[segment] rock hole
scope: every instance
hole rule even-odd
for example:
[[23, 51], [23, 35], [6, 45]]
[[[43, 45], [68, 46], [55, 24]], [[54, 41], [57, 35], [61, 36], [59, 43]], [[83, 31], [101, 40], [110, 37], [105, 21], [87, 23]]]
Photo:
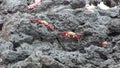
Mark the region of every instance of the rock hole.
[[55, 60], [61, 63], [63, 62], [60, 61], [56, 58], [54, 58]]
[[83, 46], [78, 46], [79, 52], [82, 53], [86, 53], [86, 52]]
[[50, 67], [44, 64], [43, 63], [42, 68], [50, 68]]
[[30, 5], [30, 3], [27, 3], [27, 5]]
[[83, 22], [81, 23], [79, 24], [81, 25], [85, 25], [85, 23]]
[[13, 41], [12, 44], [13, 42], [13, 50], [16, 51], [17, 51], [16, 48], [21, 46], [20, 45], [20, 44], [16, 42]]
[[25, 59], [30, 56], [29, 55], [28, 53], [23, 51], [19, 56], [18, 54], [18, 59], [19, 57], [18, 61], [20, 61]]
[[109, 16], [112, 18], [120, 18], [117, 16]]
[[116, 50], [113, 50], [113, 51], [108, 54], [112, 54], [116, 52]]
[[4, 23], [0, 23], [0, 30], [2, 30], [3, 24]]
[[75, 32], [75, 29], [70, 30], [73, 32]]
[[102, 53], [98, 51], [96, 51], [99, 55], [101, 59], [107, 60], [108, 59], [107, 56]]
[[0, 16], [0, 30], [2, 30], [4, 22], [4, 17], [2, 16]]
[[66, 0], [62, 3], [65, 5], [71, 4], [70, 3], [70, 1]]
[[86, 36], [92, 36], [94, 34], [92, 32], [88, 31], [84, 31], [83, 35]]
[[117, 32], [112, 32], [107, 35], [109, 36], [116, 36], [120, 34]]
[[104, 1], [104, 4], [110, 7], [113, 7], [117, 4], [113, 1], [111, 0], [108, 0]]
[[8, 9], [7, 12], [8, 13], [12, 14], [18, 11], [14, 8], [11, 9]]
[[10, 34], [14, 34], [14, 32], [10, 32]]
[[0, 4], [4, 1], [0, 0]]

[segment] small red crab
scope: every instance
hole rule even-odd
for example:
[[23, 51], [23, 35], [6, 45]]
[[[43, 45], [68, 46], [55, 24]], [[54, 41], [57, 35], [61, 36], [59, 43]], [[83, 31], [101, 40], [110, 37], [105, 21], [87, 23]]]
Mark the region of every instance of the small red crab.
[[103, 41], [102, 40], [101, 45], [105, 47], [106, 45], [107, 47], [108, 43], [107, 41]]
[[87, 5], [86, 4], [85, 9], [89, 11], [94, 12], [94, 10], [95, 6], [91, 5]]
[[82, 34], [75, 33], [71, 31], [64, 31], [62, 32], [59, 33], [65, 38], [70, 39], [78, 39], [82, 37]]
[[52, 25], [47, 22], [43, 20], [33, 19], [34, 18], [30, 19], [34, 22], [42, 24], [52, 31], [54, 31], [54, 29]]
[[42, 1], [43, 0], [34, 0], [36, 1], [32, 4], [28, 6], [27, 5], [27, 9], [31, 10], [32, 9], [38, 5], [40, 5]]

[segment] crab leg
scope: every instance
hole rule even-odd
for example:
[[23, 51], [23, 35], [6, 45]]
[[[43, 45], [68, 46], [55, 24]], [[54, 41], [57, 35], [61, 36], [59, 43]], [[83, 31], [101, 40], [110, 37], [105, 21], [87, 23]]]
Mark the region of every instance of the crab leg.
[[42, 1], [43, 0], [34, 0], [36, 1], [32, 4], [28, 6], [27, 5], [27, 9], [31, 10], [32, 9], [38, 5], [40, 5]]
[[48, 28], [49, 30], [54, 31], [54, 29], [52, 25], [47, 22], [43, 20], [33, 19], [31, 19], [32, 21], [38, 23], [42, 24]]

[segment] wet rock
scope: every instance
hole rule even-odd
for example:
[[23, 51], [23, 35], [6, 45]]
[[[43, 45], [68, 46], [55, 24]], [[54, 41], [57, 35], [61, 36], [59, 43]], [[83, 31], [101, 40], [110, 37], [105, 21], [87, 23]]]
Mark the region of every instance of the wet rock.
[[58, 0], [53, 0], [53, 1], [55, 5], [60, 4], [64, 4], [62, 5], [66, 4], [68, 4], [73, 0], [62, 0], [56, 1]]
[[3, 1], [4, 0], [0, 0], [0, 5]]
[[119, 16], [119, 7], [115, 7], [108, 10], [104, 10], [100, 9], [97, 11], [101, 14], [100, 15], [104, 16], [108, 16], [112, 18], [118, 18]]
[[[62, 12], [60, 11], [56, 13], [53, 15], [47, 14], [50, 19], [54, 21], [55, 29], [63, 31], [64, 30], [75, 30], [76, 28], [76, 26], [77, 28], [79, 24], [80, 25], [82, 23], [78, 18], [71, 14], [72, 12], [72, 10], [70, 9], [63, 9]], [[57, 18], [56, 19], [56, 17], [57, 17]], [[73, 21], [73, 19], [74, 19], [74, 20]], [[74, 22], [76, 23], [73, 23]], [[62, 27], [61, 28], [61, 26], [62, 26]]]
[[[67, 66], [72, 67], [78, 67], [84, 64], [86, 61], [83, 54], [81, 54], [77, 52], [69, 52], [57, 51], [53, 51], [53, 50], [48, 53], [50, 53], [50, 57], [51, 56], [57, 61]], [[80, 58], [75, 58], [78, 57]]]
[[16, 47], [16, 51], [25, 51], [29, 53], [30, 55], [32, 52], [32, 50], [34, 50], [33, 46], [30, 44], [26, 43], [22, 43], [22, 45], [21, 43], [19, 47]]
[[[18, 68], [16, 67], [23, 68], [108, 68], [106, 67], [111, 68], [109, 67], [115, 68], [115, 67], [119, 68], [120, 59], [119, 55], [120, 51], [120, 37], [119, 26], [120, 26], [118, 22], [120, 21], [119, 18], [120, 14], [119, 13], [119, 5], [115, 8], [111, 8], [108, 10], [103, 10], [97, 7], [95, 8], [94, 12], [91, 12], [85, 9], [84, 10], [85, 3], [86, 0], [43, 0], [41, 5], [39, 5], [32, 10], [28, 10], [27, 11], [26, 6], [31, 4], [35, 1], [33, 0], [12, 0], [14, 1], [8, 0], [2, 0], [2, 3], [0, 3], [0, 14], [3, 16], [0, 16], [0, 23], [4, 22], [3, 28], [1, 32], [0, 33], [0, 58], [3, 60], [0, 62], [0, 66], [11, 68]], [[62, 31], [71, 31], [77, 33], [82, 34], [81, 38], [76, 40], [74, 39], [66, 39], [59, 34]], [[44, 20], [49, 23], [54, 27], [55, 31], [50, 31], [46, 26], [41, 23], [36, 23], [32, 21], [31, 22], [31, 18], [39, 19], [40, 20]], [[101, 0], [93, 0], [92, 4], [96, 5]], [[108, 44], [104, 47], [101, 43], [106, 40]], [[109, 5], [112, 7], [112, 4]]]
[[8, 66], [8, 68], [10, 67], [13, 68], [21, 67], [24, 68], [42, 68], [42, 65], [39, 63], [31, 62], [27, 62], [21, 61], [11, 66]]
[[[30, 56], [24, 61], [21, 63], [20, 62], [12, 66], [15, 67], [17, 66], [22, 67], [28, 67], [26, 66], [30, 67], [27, 65], [32, 64], [32, 67], [31, 68], [35, 66], [36, 67], [37, 67], [41, 68], [42, 65], [42, 68], [46, 68], [47, 67], [54, 68], [58, 67], [56, 68], [65, 68], [62, 64], [56, 61], [51, 57], [46, 55], [43, 55], [41, 51], [35, 51], [37, 52], [32, 52], [34, 53], [30, 55], [32, 56]], [[37, 64], [36, 66], [34, 65]], [[24, 64], [22, 63], [24, 62]], [[38, 66], [38, 64], [39, 64], [39, 65]]]
[[101, 68], [110, 66], [111, 65], [115, 65], [115, 61], [111, 59], [109, 59], [105, 61], [100, 64], [100, 66]]
[[[26, 1], [22, 0], [14, 0], [12, 1], [8, 0], [4, 0], [2, 4], [3, 8], [2, 6], [2, 13], [5, 14], [10, 13], [10, 14], [14, 13], [18, 11], [24, 12], [26, 9], [25, 9], [27, 4], [27, 0]], [[4, 5], [6, 6], [3, 6]]]
[[119, 63], [120, 61], [120, 53], [116, 53], [118, 52], [114, 53], [112, 54], [114, 55], [109, 55], [109, 58], [113, 59], [111, 58], [113, 58], [116, 63]]
[[5, 40], [2, 36], [3, 35], [0, 35], [1, 39], [0, 37], [0, 53], [5, 51], [8, 50], [13, 50], [13, 46], [14, 46], [12, 42], [8, 41]]
[[28, 53], [24, 51], [16, 52], [8, 50], [6, 51], [5, 51], [1, 53], [2, 55], [3, 63], [8, 64], [8, 63], [12, 63], [20, 61], [25, 59], [30, 55]]
[[[85, 40], [81, 40], [82, 43], [80, 43], [81, 45], [88, 46], [92, 44], [93, 45], [100, 45], [100, 42], [104, 40], [108, 37], [107, 34], [109, 31], [107, 27], [106, 28], [106, 24], [110, 22], [111, 18], [106, 16], [98, 16], [100, 15], [96, 13], [92, 13], [86, 11], [82, 12], [80, 12], [79, 14], [75, 14], [79, 16], [77, 17], [81, 18], [79, 19], [83, 21], [81, 22], [84, 22], [84, 25], [79, 25], [76, 31], [80, 32], [84, 34], [87, 32], [89, 35], [88, 35], [83, 38]], [[87, 42], [84, 41], [87, 40]], [[95, 28], [97, 29], [94, 29]]]
[[70, 4], [73, 9], [80, 8], [86, 7], [85, 6], [85, 1], [83, 0], [72, 0], [71, 4]]
[[[43, 52], [49, 52], [47, 51], [51, 50], [51, 46], [53, 46], [49, 43], [41, 42], [37, 43], [33, 43], [32, 45], [35, 45], [33, 47], [37, 48], [35, 49]], [[40, 47], [39, 48], [39, 46], [40, 46]]]
[[90, 0], [90, 4], [92, 4], [96, 6], [99, 4], [100, 4], [101, 0]]
[[95, 13], [87, 11], [78, 11], [80, 12], [75, 12], [75, 16], [77, 16], [81, 22], [87, 23], [88, 22], [92, 22], [88, 24], [96, 25], [91, 23], [93, 22], [96, 22], [98, 19], [99, 14], [97, 13]]
[[105, 49], [97, 46], [90, 45], [92, 46], [90, 46], [87, 48], [85, 48], [86, 52], [88, 55], [85, 57], [88, 59], [92, 58], [90, 59], [94, 58], [93, 57], [97, 59], [98, 57], [102, 59], [98, 61], [101, 62], [103, 61], [101, 60], [107, 60], [108, 59], [107, 56], [107, 50], [105, 51], [103, 50]]
[[2, 30], [3, 24], [4, 22], [4, 18], [1, 14], [0, 17], [0, 30]]
[[[5, 33], [3, 32], [8, 33], [7, 34], [9, 38], [7, 39], [10, 40], [14, 42], [23, 42], [23, 40], [27, 42], [31, 42], [33, 38], [33, 37], [30, 36], [23, 33], [19, 33], [21, 32], [16, 29], [19, 29], [20, 26], [23, 26], [19, 23], [25, 22], [21, 19], [21, 21], [19, 20], [21, 22], [17, 22], [17, 20], [19, 19], [15, 18], [17, 14], [16, 13], [14, 17], [13, 15], [13, 17], [10, 21], [9, 18], [11, 17], [8, 16], [6, 20], [9, 20], [4, 24], [5, 28], [3, 29], [6, 29], [2, 32]], [[28, 23], [30, 22], [26, 20], [26, 23]], [[19, 32], [18, 34], [16, 33]], [[9, 22], [9, 26], [8, 24]], [[18, 13], [18, 15], [19, 15], [19, 14]], [[14, 20], [14, 21], [13, 22], [13, 20]], [[14, 25], [13, 26], [13, 24], [14, 24]], [[6, 31], [7, 31], [8, 32], [6, 32]]]
[[110, 65], [109, 68], [119, 68], [120, 66], [120, 64], [116, 64], [118, 65]]
[[38, 6], [37, 10], [42, 10], [40, 11], [45, 10], [54, 6], [55, 4], [55, 2], [51, 0], [47, 1], [48, 0], [44, 0], [43, 2], [42, 0], [42, 6]]
[[1, 53], [7, 50], [12, 50], [13, 48], [13, 44], [11, 42], [3, 41], [5, 42], [1, 41], [4, 39], [1, 39], [0, 46], [0, 53]]
[[108, 28], [110, 32], [109, 35], [111, 36], [115, 36], [120, 34], [120, 30], [119, 32], [120, 28], [119, 30], [120, 25], [119, 22], [120, 20], [118, 19], [114, 19], [108, 24]]
[[90, 64], [86, 64], [83, 68], [96, 68], [96, 66], [92, 64], [88, 63]]
[[119, 38], [120, 40], [120, 35], [112, 35], [113, 37], [111, 40], [113, 50], [113, 54], [115, 52], [120, 52], [119, 47], [120, 49], [119, 45], [120, 43]]
[[113, 1], [115, 0], [103, 0], [104, 4], [110, 7], [113, 7], [118, 4]]
[[4, 0], [4, 2], [3, 2], [7, 7], [12, 8], [10, 7], [15, 7], [16, 6], [17, 7], [19, 5], [26, 4], [27, 2], [28, 1], [20, 0], [11, 0], [13, 1], [9, 0]]

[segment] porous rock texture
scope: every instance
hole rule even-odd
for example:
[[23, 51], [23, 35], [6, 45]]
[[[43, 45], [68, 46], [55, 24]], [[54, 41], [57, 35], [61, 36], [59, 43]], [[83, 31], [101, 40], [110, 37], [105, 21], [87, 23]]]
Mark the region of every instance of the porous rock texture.
[[[42, 5], [36, 7], [32, 10], [28, 10], [27, 11], [26, 6], [33, 3], [35, 1], [31, 0], [0, 0], [0, 53], [0, 68], [120, 68], [120, 8], [114, 9], [104, 10], [97, 8], [96, 8], [94, 12], [89, 11], [85, 9], [84, 8], [85, 4], [84, 3], [85, 0], [44, 0], [42, 1]], [[58, 33], [63, 31], [72, 31], [77, 33], [84, 34], [84, 36], [77, 40], [69, 39], [65, 39], [60, 35]], [[46, 27], [42, 24], [39, 24], [31, 21], [30, 18], [34, 18], [33, 17], [37, 19], [44, 20], [48, 22], [53, 25], [55, 31], [51, 31]], [[107, 41], [107, 45], [103, 47], [102, 41]]]

